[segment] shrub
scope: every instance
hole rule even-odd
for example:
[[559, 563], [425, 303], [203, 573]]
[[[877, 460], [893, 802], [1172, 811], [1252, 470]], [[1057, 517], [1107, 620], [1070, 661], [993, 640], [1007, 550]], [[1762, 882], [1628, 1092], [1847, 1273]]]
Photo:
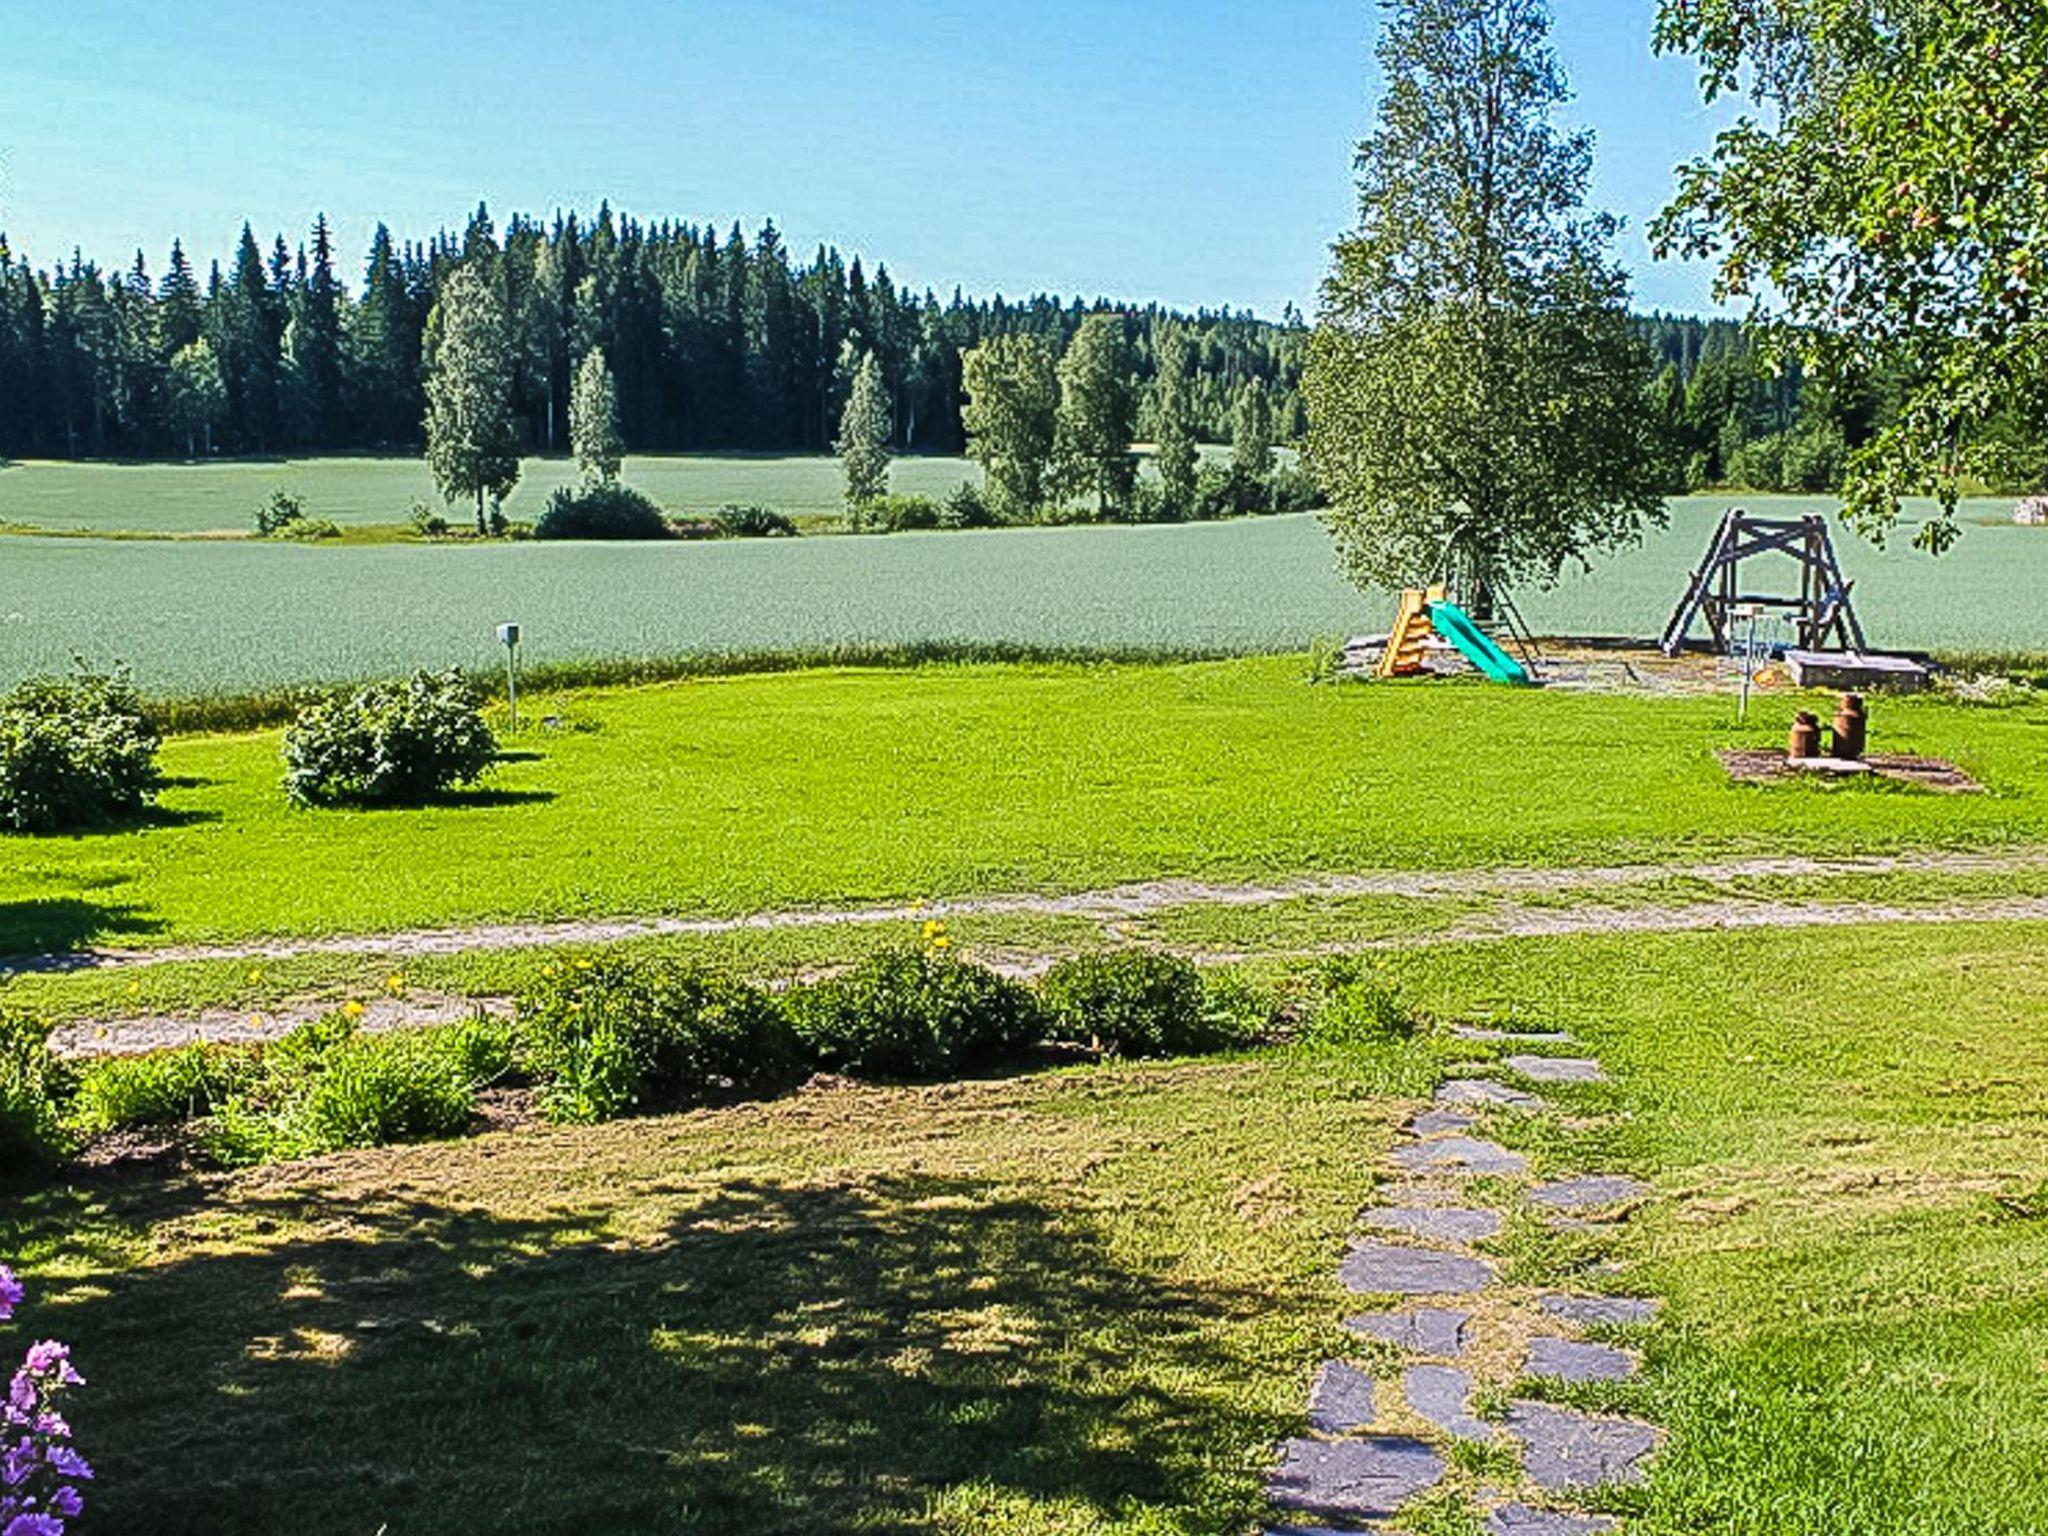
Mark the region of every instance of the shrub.
[[757, 988], [672, 963], [601, 961], [564, 966], [520, 1004], [518, 1037], [523, 1063], [536, 1080], [541, 1110], [556, 1121], [590, 1123], [611, 1119], [631, 1111], [673, 1108], [774, 1091], [799, 1080], [805, 1068], [795, 1035], [780, 1001]]
[[1323, 969], [1318, 985], [1319, 997], [1303, 1031], [1303, 1042], [1320, 1047], [1338, 1048], [1382, 1044], [1414, 1036], [1419, 1022], [1396, 985], [1354, 958], [1330, 961]]
[[1143, 950], [1124, 950], [1069, 959], [1052, 968], [1040, 986], [1040, 997], [1051, 1020], [1054, 1039], [1096, 1046], [1112, 1054], [1129, 1057], [1192, 1054], [1232, 1042], [1209, 1012], [1200, 973], [1187, 959]]
[[142, 1055], [98, 1058], [80, 1068], [71, 1111], [72, 1124], [89, 1134], [129, 1128], [171, 1125], [204, 1116], [247, 1079], [250, 1054], [194, 1045]]
[[314, 704], [302, 710], [284, 737], [285, 787], [292, 799], [302, 804], [417, 804], [453, 786], [476, 782], [493, 761], [498, 746], [481, 712], [481, 696], [457, 669], [438, 674], [419, 672], [407, 681], [374, 683], [342, 697]]
[[16, 1014], [0, 1013], [0, 1179], [10, 1172], [55, 1161], [68, 1149], [58, 1105], [68, 1085], [65, 1070], [48, 1049], [46, 1029], [41, 1023]]
[[616, 483], [557, 488], [533, 528], [534, 538], [557, 540], [648, 540], [668, 538], [671, 529], [658, 506], [644, 494]]
[[323, 519], [300, 519], [281, 531], [281, 536], [297, 541], [310, 542], [341, 538], [342, 530], [334, 521]]
[[162, 781], [155, 762], [161, 737], [126, 678], [81, 671], [70, 678], [24, 682], [0, 700], [0, 828], [40, 832], [103, 825], [139, 812], [151, 802]]
[[202, 1123], [202, 1139], [218, 1161], [236, 1164], [455, 1135], [473, 1119], [478, 1086], [503, 1073], [510, 1061], [509, 1030], [488, 1020], [373, 1036], [360, 1036], [352, 1019], [340, 1012], [301, 1027], [255, 1055], [242, 1084], [216, 1104], [211, 1118]]
[[1313, 476], [1298, 465], [1284, 465], [1275, 470], [1268, 483], [1268, 508], [1274, 513], [1295, 513], [1314, 510], [1325, 505], [1325, 499]]
[[1203, 1048], [1214, 1050], [1248, 1046], [1273, 1038], [1281, 1024], [1284, 1012], [1281, 1000], [1271, 988], [1258, 983], [1234, 968], [1206, 971], [1202, 977]]
[[259, 537], [272, 537], [293, 530], [305, 520], [304, 506], [299, 498], [283, 490], [275, 490], [255, 515], [255, 531]]
[[1030, 991], [979, 966], [926, 950], [890, 950], [873, 955], [842, 975], [798, 992], [790, 1001], [797, 1031], [824, 1067], [859, 1076], [912, 1079], [941, 1077], [994, 1064], [1011, 1056], [1043, 1036], [1043, 1017]]
[[797, 527], [788, 517], [772, 509], [756, 505], [726, 505], [715, 511], [712, 519], [725, 536], [743, 538], [788, 537], [797, 535]]
[[423, 501], [415, 501], [410, 508], [409, 523], [415, 533], [425, 538], [446, 538], [455, 531], [447, 517], [436, 511]]
[[994, 526], [997, 520], [987, 498], [977, 486], [970, 481], [963, 483], [946, 498], [939, 511], [938, 526], [950, 530], [985, 528]]
[[[94, 1478], [92, 1469], [73, 1447], [61, 1400], [75, 1387], [84, 1385], [65, 1344], [47, 1338], [29, 1347], [0, 1402], [0, 1442], [6, 1449], [0, 1465], [0, 1531], [7, 1536], [64, 1536], [68, 1522], [83, 1512], [82, 1484]], [[24, 1289], [10, 1268], [0, 1264], [0, 1322], [8, 1322], [24, 1298]]]
[[941, 526], [941, 510], [938, 503], [925, 496], [891, 495], [876, 498], [859, 506], [855, 511], [852, 522], [853, 531], [885, 533], [932, 530]]

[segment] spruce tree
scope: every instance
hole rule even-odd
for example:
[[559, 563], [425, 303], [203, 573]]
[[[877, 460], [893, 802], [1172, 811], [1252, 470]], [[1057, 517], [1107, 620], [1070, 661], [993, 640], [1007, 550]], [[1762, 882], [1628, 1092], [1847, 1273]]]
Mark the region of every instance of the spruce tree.
[[603, 351], [593, 348], [584, 356], [576, 371], [570, 402], [570, 425], [572, 449], [585, 480], [593, 484], [611, 484], [618, 479], [625, 447], [619, 426], [615, 383]]
[[887, 493], [891, 454], [892, 425], [887, 394], [878, 358], [871, 352], [862, 357], [854, 373], [835, 442], [844, 474], [846, 505], [850, 522], [856, 531], [863, 529], [867, 507]]
[[490, 512], [509, 494], [521, 473], [512, 417], [512, 364], [510, 336], [502, 298], [494, 281], [478, 267], [463, 263], [448, 274], [427, 325], [427, 459], [441, 494], [449, 502], [474, 498], [478, 534], [491, 533]]

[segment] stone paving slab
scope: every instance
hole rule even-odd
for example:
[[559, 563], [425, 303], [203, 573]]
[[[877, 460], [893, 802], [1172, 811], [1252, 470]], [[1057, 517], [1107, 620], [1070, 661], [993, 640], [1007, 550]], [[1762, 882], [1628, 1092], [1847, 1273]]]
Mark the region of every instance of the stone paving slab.
[[1280, 1466], [1268, 1485], [1269, 1498], [1281, 1508], [1323, 1518], [1370, 1520], [1388, 1518], [1410, 1499], [1436, 1485], [1444, 1477], [1445, 1463], [1433, 1449], [1412, 1438], [1383, 1436], [1334, 1441], [1291, 1439], [1282, 1446]]
[[1543, 1510], [1520, 1504], [1504, 1504], [1488, 1513], [1482, 1527], [1487, 1536], [1592, 1536], [1615, 1529], [1615, 1521], [1607, 1516], [1571, 1514]]
[[1539, 1297], [1538, 1304], [1547, 1314], [1586, 1326], [1627, 1325], [1643, 1323], [1654, 1317], [1660, 1303], [1652, 1299], [1606, 1296], [1582, 1296], [1554, 1293]]
[[1566, 1031], [1517, 1031], [1466, 1025], [1453, 1025], [1451, 1033], [1459, 1039], [1476, 1042], [1520, 1044], [1569, 1044], [1573, 1037]]
[[1551, 1336], [1535, 1336], [1530, 1339], [1524, 1373], [1530, 1377], [1553, 1378], [1575, 1383], [1629, 1379], [1639, 1373], [1640, 1364], [1631, 1352], [1603, 1344], [1573, 1341]]
[[1529, 1192], [1528, 1199], [1533, 1203], [1555, 1210], [1585, 1210], [1618, 1205], [1643, 1198], [1649, 1193], [1648, 1186], [1626, 1175], [1589, 1175], [1560, 1180], [1539, 1186]]
[[1403, 1391], [1411, 1410], [1438, 1429], [1456, 1438], [1482, 1443], [1491, 1443], [1498, 1437], [1495, 1428], [1474, 1416], [1470, 1410], [1473, 1379], [1464, 1371], [1448, 1366], [1417, 1365], [1408, 1368], [1403, 1377]]
[[1375, 1382], [1367, 1373], [1345, 1361], [1324, 1361], [1318, 1372], [1311, 1390], [1308, 1416], [1311, 1429], [1320, 1434], [1342, 1435], [1369, 1428], [1375, 1418]]
[[1502, 1107], [1532, 1112], [1545, 1108], [1547, 1102], [1536, 1094], [1483, 1078], [1460, 1078], [1443, 1082], [1436, 1091], [1435, 1097], [1438, 1104], [1484, 1108]]
[[1420, 1207], [1375, 1207], [1362, 1212], [1360, 1220], [1367, 1225], [1423, 1238], [1456, 1243], [1467, 1243], [1498, 1236], [1503, 1227], [1502, 1217], [1496, 1212], [1473, 1208], [1424, 1206]]
[[1604, 1071], [1595, 1059], [1578, 1057], [1559, 1057], [1519, 1054], [1505, 1057], [1504, 1066], [1531, 1080], [1546, 1083], [1594, 1083], [1606, 1080]]
[[1644, 1463], [1655, 1449], [1658, 1436], [1654, 1427], [1636, 1420], [1593, 1416], [1534, 1401], [1516, 1400], [1509, 1405], [1505, 1428], [1522, 1443], [1524, 1468], [1534, 1484], [1551, 1491], [1616, 1484], [1638, 1485], [1645, 1477]]
[[1417, 1137], [1429, 1137], [1472, 1129], [1478, 1122], [1474, 1115], [1456, 1110], [1439, 1109], [1419, 1112], [1410, 1119], [1405, 1127], [1407, 1134]]
[[1352, 1291], [1367, 1294], [1415, 1295], [1459, 1295], [1477, 1291], [1494, 1282], [1494, 1268], [1480, 1260], [1459, 1255], [1362, 1240], [1353, 1244], [1340, 1268], [1340, 1280]]
[[1393, 1162], [1406, 1172], [1436, 1170], [1475, 1174], [1519, 1175], [1527, 1171], [1527, 1158], [1491, 1141], [1467, 1136], [1450, 1136], [1395, 1148], [1391, 1154]]
[[1424, 1355], [1453, 1358], [1463, 1355], [1466, 1343], [1465, 1332], [1471, 1321], [1470, 1312], [1443, 1308], [1419, 1307], [1404, 1311], [1358, 1315], [1345, 1320], [1344, 1327], [1351, 1332], [1383, 1341]]

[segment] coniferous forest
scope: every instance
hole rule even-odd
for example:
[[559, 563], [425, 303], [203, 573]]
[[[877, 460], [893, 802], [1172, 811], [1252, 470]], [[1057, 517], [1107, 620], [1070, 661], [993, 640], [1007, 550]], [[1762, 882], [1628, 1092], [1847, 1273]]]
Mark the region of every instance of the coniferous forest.
[[[771, 222], [756, 232], [621, 217], [605, 206], [593, 217], [513, 218], [501, 232], [482, 206], [462, 230], [400, 245], [382, 225], [353, 273], [321, 218], [297, 245], [278, 234], [267, 249], [245, 225], [232, 261], [200, 273], [176, 242], [159, 272], [139, 250], [119, 271], [82, 255], [43, 269], [0, 237], [0, 457], [135, 458], [417, 449], [423, 437], [423, 337], [441, 285], [454, 268], [482, 264], [501, 286], [513, 333], [515, 427], [528, 452], [566, 450], [571, 382], [579, 359], [601, 348], [616, 379], [619, 426], [633, 451], [827, 452], [857, 368], [871, 351], [881, 369], [897, 451], [955, 453], [964, 448], [962, 354], [995, 336], [1031, 334], [1062, 354], [1089, 314], [1123, 313], [1139, 379], [1153, 377], [1158, 323], [1176, 318], [1191, 349], [1186, 408], [1198, 438], [1227, 442], [1238, 392], [1255, 383], [1271, 403], [1276, 439], [1293, 442], [1306, 427], [1298, 390], [1309, 331], [1294, 311], [1273, 322], [1226, 309], [1179, 317], [1162, 308], [1036, 295], [1020, 300], [912, 291], [828, 246], [799, 263]], [[1833, 490], [1853, 450], [1890, 418], [1898, 394], [1883, 383], [1837, 389], [1763, 356], [1736, 321], [1659, 314], [1638, 320], [1671, 489]], [[2048, 447], [2013, 427], [1992, 489], [2026, 491], [2048, 481]], [[1137, 427], [1148, 434], [1149, 391]]]

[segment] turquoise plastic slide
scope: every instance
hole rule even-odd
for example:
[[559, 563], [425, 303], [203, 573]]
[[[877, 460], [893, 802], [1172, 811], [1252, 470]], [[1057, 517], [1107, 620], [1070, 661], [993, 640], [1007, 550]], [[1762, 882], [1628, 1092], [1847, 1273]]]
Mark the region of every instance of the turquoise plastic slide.
[[1526, 685], [1532, 681], [1527, 671], [1488, 637], [1462, 608], [1450, 602], [1435, 602], [1428, 607], [1432, 625], [1438, 634], [1448, 641], [1492, 681]]

